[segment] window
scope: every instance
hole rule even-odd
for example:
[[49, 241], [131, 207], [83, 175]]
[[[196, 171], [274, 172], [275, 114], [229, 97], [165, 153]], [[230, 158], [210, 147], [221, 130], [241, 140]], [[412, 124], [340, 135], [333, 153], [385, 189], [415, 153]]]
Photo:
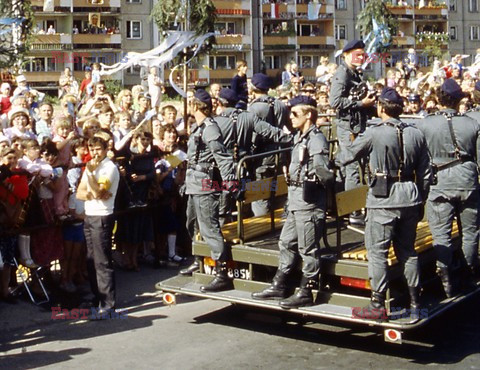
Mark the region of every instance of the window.
[[347, 8], [347, 0], [335, 0], [335, 9], [340, 10], [346, 10]]
[[25, 70], [28, 72], [55, 72], [57, 63], [56, 62], [56, 58], [48, 57], [44, 57], [46, 58], [28, 58], [28, 60], [25, 65]]
[[336, 40], [346, 40], [347, 38], [347, 32], [346, 25], [336, 25], [335, 34]]
[[236, 69], [236, 56], [218, 55], [216, 56], [210, 56], [209, 59], [209, 67], [212, 69]]
[[233, 22], [218, 22], [220, 23], [215, 23], [214, 28], [215, 33], [223, 35], [228, 34], [235, 34], [240, 33], [236, 30], [235, 23]]
[[470, 26], [470, 40], [479, 40], [480, 38], [479, 39], [480, 30], [480, 26]]
[[267, 55], [266, 57], [265, 55], [265, 65], [267, 69], [281, 69], [282, 67], [281, 60], [280, 56], [271, 55]]
[[457, 26], [451, 26], [450, 29], [450, 40], [457, 40]]
[[469, 12], [478, 12], [478, 0], [469, 0]]
[[450, 5], [449, 10], [455, 12], [457, 11], [457, 4], [456, 0], [450, 0]]
[[141, 39], [142, 37], [142, 25], [141, 21], [126, 21], [126, 38], [129, 39]]
[[319, 56], [303, 55], [300, 57], [300, 63], [299, 67], [303, 69], [315, 68], [319, 63]]

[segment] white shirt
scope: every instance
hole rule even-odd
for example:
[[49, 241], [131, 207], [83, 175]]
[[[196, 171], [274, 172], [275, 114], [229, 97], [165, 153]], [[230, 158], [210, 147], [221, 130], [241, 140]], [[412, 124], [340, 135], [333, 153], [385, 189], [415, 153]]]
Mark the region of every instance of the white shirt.
[[[85, 201], [85, 214], [88, 216], [106, 216], [112, 214], [114, 210], [114, 204], [120, 177], [118, 169], [112, 161], [107, 156], [93, 172], [94, 177], [97, 181], [101, 178], [107, 178], [110, 182], [110, 187], [108, 190], [112, 195], [109, 199], [105, 200], [99, 199], [94, 199]], [[88, 170], [85, 170], [81, 181], [87, 181], [86, 176]], [[87, 182], [87, 187], [89, 187]]]

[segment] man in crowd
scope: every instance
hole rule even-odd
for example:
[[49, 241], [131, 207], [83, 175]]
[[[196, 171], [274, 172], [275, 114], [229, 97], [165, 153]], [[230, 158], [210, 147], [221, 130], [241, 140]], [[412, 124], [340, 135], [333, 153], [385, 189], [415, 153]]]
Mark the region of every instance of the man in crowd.
[[114, 222], [114, 204], [119, 182], [119, 172], [116, 166], [107, 156], [107, 142], [99, 137], [94, 137], [89, 140], [88, 145], [92, 160], [88, 162], [77, 192], [77, 198], [85, 201], [85, 216], [84, 230], [87, 247], [87, 265], [91, 289], [95, 297], [95, 303], [98, 307], [97, 315], [101, 317], [110, 313], [116, 306], [116, 300], [115, 277], [112, 258], [112, 234]]

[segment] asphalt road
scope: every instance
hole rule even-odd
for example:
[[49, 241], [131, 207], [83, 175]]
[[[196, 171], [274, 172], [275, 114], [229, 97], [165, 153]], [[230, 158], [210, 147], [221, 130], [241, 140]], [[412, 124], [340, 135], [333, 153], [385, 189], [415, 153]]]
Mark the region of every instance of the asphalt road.
[[357, 368], [390, 368], [395, 369], [416, 368], [422, 365], [439, 367], [480, 368], [480, 298], [475, 298], [414, 333], [406, 333], [407, 343], [400, 345], [384, 343], [382, 335], [367, 332], [364, 328], [344, 328], [326, 325], [311, 326], [296, 322], [289, 316], [243, 308], [216, 301], [201, 300], [180, 296], [175, 306], [164, 306], [160, 296], [154, 289], [155, 283], [176, 273], [176, 270], [155, 270], [145, 267], [138, 273], [118, 272], [118, 288], [120, 305], [128, 310], [127, 318], [101, 321], [75, 320], [52, 320], [49, 304], [39, 308], [23, 299], [16, 305], [0, 304], [0, 368], [24, 369], [44, 367], [68, 369], [134, 369], [152, 368], [169, 369], [257, 369], [262, 368], [285, 369]]

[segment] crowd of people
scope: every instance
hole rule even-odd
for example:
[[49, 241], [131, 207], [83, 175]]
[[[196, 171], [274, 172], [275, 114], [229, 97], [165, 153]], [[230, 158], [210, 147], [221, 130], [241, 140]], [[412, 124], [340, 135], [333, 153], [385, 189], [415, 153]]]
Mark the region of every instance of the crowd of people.
[[[17, 76], [15, 92], [7, 82], [1, 85], [1, 122], [0, 147], [1, 165], [0, 203], [3, 209], [0, 231], [0, 248], [3, 264], [1, 279], [1, 300], [12, 301], [10, 286], [15, 256], [22, 265], [33, 268], [59, 260], [61, 266], [60, 289], [72, 294], [88, 277], [101, 309], [115, 308], [114, 295], [113, 261], [123, 269], [139, 271], [139, 255], [157, 266], [184, 263], [189, 253], [190, 239], [181, 237], [186, 226], [192, 237], [197, 222], [203, 238], [221, 244], [210, 231], [218, 229], [216, 221], [201, 216], [203, 206], [218, 208], [219, 198], [207, 197], [191, 184], [192, 178], [201, 179], [211, 170], [200, 163], [203, 153], [212, 152], [207, 161], [218, 163], [224, 180], [230, 179], [228, 154], [231, 164], [254, 149], [258, 152], [271, 150], [279, 142], [291, 143], [296, 130], [310, 135], [315, 126], [322, 129], [338, 119], [352, 125], [355, 115], [351, 108], [373, 106], [376, 98], [372, 96], [357, 98], [348, 95], [351, 88], [350, 79], [357, 84], [363, 80], [358, 69], [350, 77], [349, 69], [330, 62], [328, 56], [323, 56], [317, 68], [315, 83], [305, 81], [295, 62], [287, 63], [280, 86], [274, 86], [271, 79], [263, 74], [256, 74], [249, 80], [247, 62], [239, 61], [230, 87], [213, 84], [207, 90], [188, 91], [189, 115], [182, 118], [175, 105], [161, 102], [162, 85], [154, 68], [150, 71], [149, 90], [140, 85], [121, 90], [116, 96], [109, 95], [96, 63], [79, 88], [68, 68], [60, 80], [60, 107], [42, 101], [43, 95], [29, 87], [24, 75]], [[400, 61], [381, 78], [368, 86], [370, 92], [402, 106], [402, 113], [421, 117], [437, 112], [443, 105], [445, 97], [438, 95], [446, 81], [452, 81], [462, 91], [457, 110], [463, 114], [480, 104], [480, 83], [473, 68], [465, 68], [459, 55], [447, 63], [435, 61], [430, 72], [422, 73], [412, 50], [407, 61]], [[304, 292], [314, 286], [319, 273], [316, 252], [309, 254], [310, 270], [306, 271], [303, 294], [283, 303], [288, 308], [311, 304], [311, 295]], [[217, 278], [210, 284], [201, 288], [205, 291], [218, 291], [231, 287], [224, 272], [227, 255], [222, 244], [211, 251], [218, 262]], [[266, 158], [250, 175], [257, 179], [271, 176], [272, 164]], [[355, 136], [364, 131], [348, 127], [343, 141], [339, 124], [337, 132], [340, 149], [350, 146], [351, 134]], [[283, 266], [270, 289], [282, 299], [286, 291], [274, 291], [286, 276], [292, 266]], [[342, 173], [346, 189], [359, 185], [350, 178], [356, 175], [344, 157], [345, 169]], [[223, 196], [218, 217], [231, 220], [231, 201]], [[322, 166], [328, 171], [323, 138], [315, 136]], [[251, 207], [254, 215], [267, 214], [269, 206], [267, 201], [258, 201]], [[318, 219], [325, 217], [323, 201], [309, 208], [300, 201], [302, 212], [320, 209]], [[350, 223], [363, 223], [363, 213], [351, 214]], [[200, 267], [196, 259], [183, 273], [190, 274]], [[363, 54], [363, 48], [357, 44], [343, 51], [345, 56], [353, 49]], [[114, 225], [115, 255], [111, 256], [111, 236]], [[268, 291], [256, 299], [271, 298], [272, 292]], [[285, 243], [291, 243], [292, 235], [282, 235]], [[373, 117], [363, 112], [359, 122]], [[230, 133], [232, 125], [238, 125], [238, 132]], [[202, 173], [195, 177], [190, 171]]]

